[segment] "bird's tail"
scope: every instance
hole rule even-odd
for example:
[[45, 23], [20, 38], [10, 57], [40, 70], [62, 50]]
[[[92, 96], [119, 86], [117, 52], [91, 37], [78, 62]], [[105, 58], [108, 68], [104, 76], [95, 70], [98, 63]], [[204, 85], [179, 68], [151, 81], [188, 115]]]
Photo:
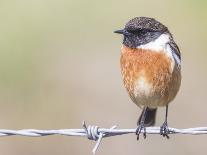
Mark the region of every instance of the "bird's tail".
[[[147, 128], [147, 126], [153, 126], [155, 124], [156, 114], [157, 108], [153, 109], [147, 107], [146, 110], [146, 111], [145, 115], [146, 113], [145, 117], [146, 115], [144, 124]], [[140, 125], [142, 115], [143, 115], [145, 109], [143, 109], [142, 113], [139, 118], [137, 124], [138, 125]]]

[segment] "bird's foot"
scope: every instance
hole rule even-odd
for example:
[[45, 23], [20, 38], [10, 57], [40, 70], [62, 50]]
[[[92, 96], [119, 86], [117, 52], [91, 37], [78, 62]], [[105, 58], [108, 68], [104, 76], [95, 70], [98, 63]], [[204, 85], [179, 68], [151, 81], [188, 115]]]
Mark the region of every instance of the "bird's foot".
[[145, 128], [144, 124], [141, 123], [137, 128], [136, 130], [137, 140], [139, 140], [139, 136], [142, 130], [143, 130], [143, 136], [145, 140], [146, 136], [146, 126]]
[[160, 128], [160, 135], [162, 135], [162, 136], [167, 138], [168, 140], [170, 138], [168, 134], [171, 132], [169, 131], [167, 122], [166, 120]]

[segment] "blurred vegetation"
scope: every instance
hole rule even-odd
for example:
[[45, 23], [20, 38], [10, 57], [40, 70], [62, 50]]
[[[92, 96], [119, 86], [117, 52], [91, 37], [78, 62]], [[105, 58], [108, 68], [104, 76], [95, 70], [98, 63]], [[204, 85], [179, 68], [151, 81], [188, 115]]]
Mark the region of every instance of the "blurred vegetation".
[[[26, 128], [54, 129], [63, 128], [80, 128], [83, 118], [89, 123], [107, 127], [117, 123], [120, 127], [130, 128], [135, 127], [138, 114], [140, 110], [131, 102], [122, 84], [119, 66], [119, 61], [121, 38], [112, 32], [122, 27], [131, 18], [138, 16], [149, 16], [157, 19], [168, 26], [181, 50], [183, 62], [182, 64], [183, 78], [181, 91], [170, 108], [170, 125], [177, 127], [186, 127], [205, 126], [206, 118], [205, 119], [207, 76], [206, 66], [207, 16], [207, 1], [203, 0], [160, 0], [154, 1], [146, 0], [112, 1], [108, 0], [102, 1], [92, 0], [86, 1], [76, 0], [0, 0], [0, 101], [0, 114], [1, 128], [21, 129]], [[131, 135], [109, 139], [105, 141], [98, 154], [132, 154], [136, 153], [151, 154], [180, 154], [184, 153], [193, 154], [206, 152], [205, 141], [205, 136], [174, 136], [168, 141], [164, 140], [158, 136], [148, 136], [148, 140], [136, 142], [136, 137]], [[52, 136], [38, 139], [23, 137], [0, 138], [0, 149], [2, 153], [7, 154], [91, 154], [92, 142], [79, 138]], [[157, 125], [162, 122], [163, 114], [161, 107], [158, 118]], [[120, 149], [113, 149], [117, 145]]]

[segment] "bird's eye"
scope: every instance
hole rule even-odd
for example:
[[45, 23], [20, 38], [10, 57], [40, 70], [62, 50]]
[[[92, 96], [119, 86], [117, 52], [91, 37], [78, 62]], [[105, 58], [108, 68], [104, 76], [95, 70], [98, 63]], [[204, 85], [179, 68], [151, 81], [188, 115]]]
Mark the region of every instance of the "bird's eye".
[[135, 34], [143, 34], [149, 32], [151, 30], [145, 29], [133, 29], [129, 30], [126, 30], [129, 32]]
[[153, 32], [152, 33], [157, 31], [153, 31], [149, 29], [135, 29], [133, 30], [127, 30], [128, 32], [133, 34], [136, 35], [144, 35], [149, 32]]
[[136, 31], [136, 30], [126, 30], [131, 33], [137, 32]]
[[126, 30], [130, 33], [135, 34], [139, 34], [140, 32], [140, 30], [136, 29], [132, 30]]
[[139, 32], [143, 34], [148, 32], [150, 31], [146, 29], [141, 29], [143, 30], [139, 30], [141, 31]]

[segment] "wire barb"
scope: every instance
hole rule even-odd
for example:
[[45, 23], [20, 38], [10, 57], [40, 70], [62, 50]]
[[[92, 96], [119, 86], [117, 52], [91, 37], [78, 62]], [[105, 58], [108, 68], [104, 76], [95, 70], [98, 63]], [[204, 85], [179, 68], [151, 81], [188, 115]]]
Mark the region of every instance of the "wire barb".
[[[93, 140], [97, 142], [96, 143], [92, 151], [93, 154], [95, 154], [97, 150], [100, 145], [103, 138], [108, 137], [133, 133], [135, 133], [137, 129], [116, 129], [117, 126], [114, 126], [108, 129], [106, 128], [100, 128], [97, 126], [86, 125], [85, 121], [82, 122], [83, 129], [68, 129], [50, 130], [46, 130], [28, 129], [16, 130], [0, 129], [0, 137], [17, 135], [22, 136], [37, 137], [53, 135], [75, 136], [87, 137], [89, 140]], [[207, 134], [207, 127], [199, 127], [182, 129], [178, 129], [170, 127], [169, 128], [169, 134], [187, 134], [196, 135]], [[160, 127], [146, 127], [146, 134], [160, 134]], [[145, 132], [141, 129], [141, 133]]]
[[[97, 149], [98, 149], [99, 146], [103, 137], [107, 135], [106, 134], [105, 132], [100, 132], [98, 131], [99, 127], [97, 126], [90, 126], [90, 124], [87, 128], [85, 121], [83, 121], [82, 125], [89, 140], [92, 140], [97, 141], [97, 142], [92, 151], [93, 154], [95, 154]], [[112, 130], [116, 128], [116, 126], [114, 126], [109, 129]]]

